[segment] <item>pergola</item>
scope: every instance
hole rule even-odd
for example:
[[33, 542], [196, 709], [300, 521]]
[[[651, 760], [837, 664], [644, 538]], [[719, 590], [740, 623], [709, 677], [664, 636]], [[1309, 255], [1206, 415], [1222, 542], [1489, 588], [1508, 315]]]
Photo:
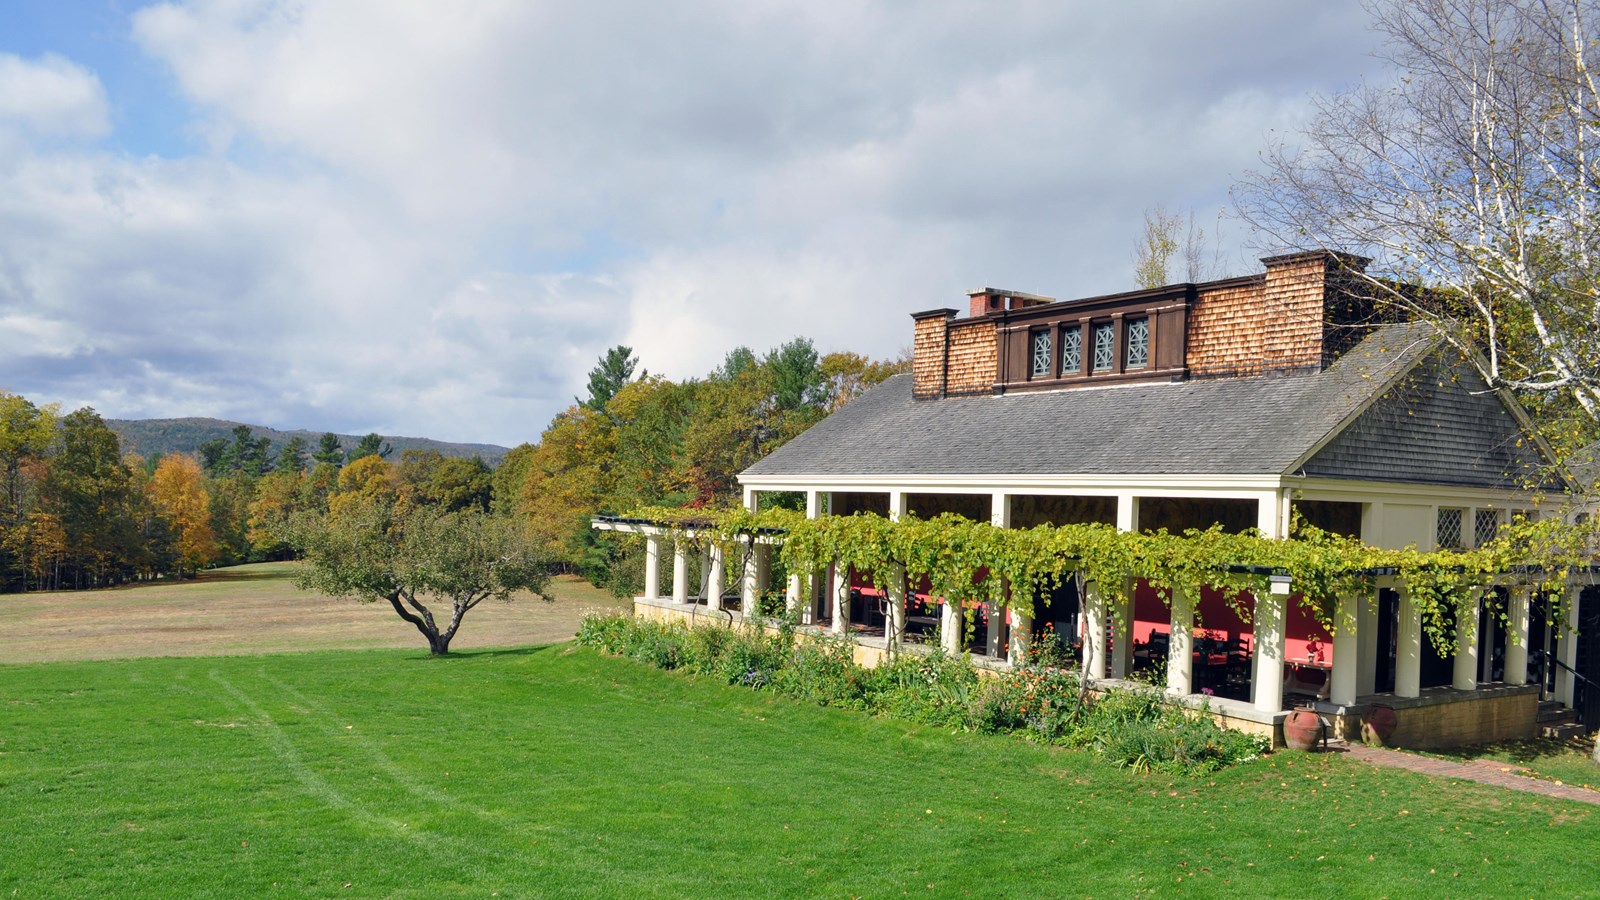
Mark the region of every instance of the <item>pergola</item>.
[[[1233, 718], [1271, 724], [1283, 711], [1287, 657], [1285, 616], [1293, 591], [1292, 578], [1286, 573], [1254, 569], [1269, 587], [1255, 595], [1250, 701], [1243, 704], [1197, 694], [1194, 663], [1197, 598], [1172, 595], [1166, 677], [1168, 693], [1178, 700], [1213, 703]], [[722, 586], [731, 567], [723, 545], [693, 524], [598, 516], [594, 528], [643, 536], [646, 549], [644, 590], [637, 603], [669, 610], [722, 610]], [[1477, 628], [1464, 628], [1452, 664], [1449, 693], [1432, 692], [1433, 701], [1464, 698], [1468, 694], [1541, 691], [1530, 686], [1530, 634], [1532, 590], [1526, 582], [1537, 571], [1524, 567], [1503, 573], [1498, 586], [1507, 589], [1503, 674], [1492, 687]], [[1324, 710], [1338, 716], [1375, 698], [1377, 634], [1371, 597], [1353, 592], [1339, 595]], [[1124, 591], [1121, 602], [1108, 602], [1091, 582], [1083, 592], [1082, 664], [1093, 680], [1111, 682], [1129, 677], [1134, 665], [1132, 591]], [[1368, 596], [1387, 588], [1400, 594], [1393, 691], [1380, 695], [1387, 703], [1428, 702], [1421, 678], [1425, 636], [1420, 608], [1409, 602], [1396, 570], [1375, 569], [1352, 573], [1369, 585]], [[804, 622], [840, 636], [850, 631], [848, 567], [836, 565], [817, 575], [789, 574], [785, 603]], [[724, 610], [727, 620], [757, 621], [758, 598], [769, 589], [772, 550], [784, 541], [784, 532], [773, 529], [737, 536], [738, 560], [733, 561], [740, 599], [737, 610]], [[1028, 617], [1015, 613], [990, 616], [983, 646], [990, 665], [1019, 657], [1034, 624]], [[884, 637], [862, 642], [885, 653], [899, 652], [905, 635], [908, 593], [905, 578], [890, 576]], [[1554, 639], [1554, 699], [1571, 706], [1575, 689], [1578, 641], [1570, 630]], [[940, 603], [940, 638], [945, 652], [960, 653], [962, 632], [959, 604]], [[1594, 583], [1595, 566], [1569, 578], [1569, 622], [1576, 621], [1579, 587]], [[672, 578], [664, 593], [661, 576], [662, 553], [671, 541]], [[701, 584], [690, 585], [689, 564], [697, 545], [701, 558]], [[1477, 622], [1481, 592], [1460, 613], [1464, 620]], [[891, 511], [904, 515], [904, 494], [891, 499]], [[807, 494], [813, 517], [821, 509], [817, 492]], [[998, 511], [994, 524], [1005, 524]]]

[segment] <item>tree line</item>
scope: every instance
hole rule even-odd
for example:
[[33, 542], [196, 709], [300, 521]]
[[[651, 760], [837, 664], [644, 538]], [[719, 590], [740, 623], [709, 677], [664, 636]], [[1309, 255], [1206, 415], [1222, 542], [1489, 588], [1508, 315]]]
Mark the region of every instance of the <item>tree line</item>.
[[516, 447], [495, 471], [479, 459], [446, 457], [435, 450], [408, 450], [397, 457], [379, 435], [370, 434], [348, 449], [330, 432], [315, 447], [296, 436], [272, 455], [269, 442], [240, 425], [229, 439], [208, 440], [194, 453], [144, 457], [123, 453], [117, 436], [91, 407], [63, 415], [57, 407], [0, 391], [0, 592], [95, 588], [163, 577], [185, 577], [208, 567], [292, 557], [295, 518], [335, 516], [343, 506], [383, 504], [402, 518], [418, 508], [445, 514], [480, 513], [511, 520], [527, 531], [547, 568], [581, 573], [597, 583], [613, 580], [619, 549], [592, 538], [587, 518], [597, 510], [621, 510], [643, 505], [720, 506], [738, 501], [737, 473], [870, 386], [907, 365], [877, 361], [850, 352], [819, 355], [810, 341], [800, 337], [762, 355], [740, 347], [707, 377], [678, 382], [634, 371], [638, 362], [628, 347], [612, 348], [592, 371], [586, 395], [555, 417], [537, 441]]

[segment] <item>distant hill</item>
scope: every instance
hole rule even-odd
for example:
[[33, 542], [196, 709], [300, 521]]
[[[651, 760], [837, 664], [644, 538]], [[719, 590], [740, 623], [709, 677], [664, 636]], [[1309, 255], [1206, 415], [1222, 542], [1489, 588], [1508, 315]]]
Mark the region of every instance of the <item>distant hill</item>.
[[[210, 440], [220, 438], [232, 442], [234, 428], [243, 423], [207, 418], [107, 420], [107, 424], [119, 437], [124, 452], [134, 452], [146, 457], [159, 454], [182, 453], [197, 455], [201, 445]], [[396, 460], [406, 449], [435, 450], [447, 457], [480, 457], [491, 467], [497, 467], [510, 448], [488, 444], [453, 443], [413, 437], [384, 436], [384, 440], [395, 448], [390, 458]], [[255, 437], [268, 437], [271, 442], [271, 453], [275, 456], [284, 443], [297, 435], [308, 444], [308, 455], [316, 449], [323, 433], [303, 430], [281, 431], [266, 427], [249, 425]], [[341, 445], [348, 451], [357, 444], [363, 436], [340, 434]]]

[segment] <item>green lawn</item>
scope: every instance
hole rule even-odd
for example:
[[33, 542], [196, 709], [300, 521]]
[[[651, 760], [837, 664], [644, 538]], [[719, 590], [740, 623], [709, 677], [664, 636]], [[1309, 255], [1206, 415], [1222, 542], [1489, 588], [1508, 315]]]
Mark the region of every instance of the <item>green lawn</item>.
[[1512, 771], [1545, 780], [1600, 790], [1600, 766], [1595, 766], [1592, 756], [1595, 741], [1592, 737], [1561, 739], [1545, 738], [1470, 746], [1451, 750], [1433, 751], [1427, 754], [1461, 761], [1488, 760], [1504, 763]]
[[1595, 891], [1594, 871], [1574, 863], [1600, 842], [1600, 808], [1358, 765], [1336, 757], [1284, 753], [1198, 780], [1136, 775], [1012, 739], [942, 732], [789, 702], [559, 646], [431, 659], [421, 652], [385, 650], [0, 666], [0, 895], [286, 895], [901, 896], [1126, 896], [1143, 892], [1208, 896], [1571, 896]]

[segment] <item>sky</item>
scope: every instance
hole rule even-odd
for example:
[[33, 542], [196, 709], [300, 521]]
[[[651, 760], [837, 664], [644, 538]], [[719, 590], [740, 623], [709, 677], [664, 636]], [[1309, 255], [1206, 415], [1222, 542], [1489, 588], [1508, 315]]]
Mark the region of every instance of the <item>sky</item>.
[[[671, 3], [389, 0], [0, 0], [0, 390], [118, 418], [213, 416], [269, 426], [508, 444], [531, 441], [582, 389], [598, 357], [616, 343], [633, 347], [644, 370], [676, 379], [703, 376], [740, 344], [762, 353], [798, 335], [820, 348], [894, 358], [910, 344], [911, 312], [965, 304], [965, 291], [984, 285], [1067, 298], [1132, 289], [1133, 252], [1149, 207], [1190, 210], [1214, 233], [1231, 187], [1272, 140], [1294, 140], [1314, 97], [1382, 76], [1364, 12], [1354, 3], [972, 0], [681, 0]], [[1257, 251], [1240, 222], [1221, 221], [1225, 275], [1258, 272]]]

